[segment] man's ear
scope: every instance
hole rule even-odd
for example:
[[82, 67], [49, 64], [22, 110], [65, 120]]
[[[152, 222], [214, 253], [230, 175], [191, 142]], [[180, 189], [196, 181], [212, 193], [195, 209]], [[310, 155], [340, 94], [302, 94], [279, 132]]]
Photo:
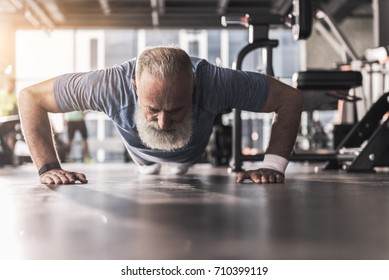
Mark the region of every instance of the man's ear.
[[136, 89], [137, 89], [136, 85], [136, 81], [133, 77], [132, 82], [134, 89], [135, 87], [135, 92], [137, 96], [138, 94], [138, 93]]

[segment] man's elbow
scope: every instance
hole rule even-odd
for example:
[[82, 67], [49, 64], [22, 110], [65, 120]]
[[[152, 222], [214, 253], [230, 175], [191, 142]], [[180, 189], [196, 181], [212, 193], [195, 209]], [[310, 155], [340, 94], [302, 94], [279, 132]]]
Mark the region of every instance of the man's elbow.
[[291, 88], [287, 95], [285, 93], [284, 98], [282, 104], [279, 108], [278, 112], [275, 112], [281, 115], [288, 116], [287, 118], [291, 121], [296, 119], [300, 120], [301, 114], [303, 110], [303, 95], [301, 91], [297, 89]]
[[29, 99], [31, 99], [31, 93], [28, 88], [23, 88], [17, 95], [17, 99], [19, 108], [23, 107], [24, 105], [29, 103], [30, 102]]
[[41, 96], [38, 95], [29, 87], [20, 90], [17, 98], [19, 110], [21, 113], [33, 110], [39, 110], [43, 108], [42, 103]]

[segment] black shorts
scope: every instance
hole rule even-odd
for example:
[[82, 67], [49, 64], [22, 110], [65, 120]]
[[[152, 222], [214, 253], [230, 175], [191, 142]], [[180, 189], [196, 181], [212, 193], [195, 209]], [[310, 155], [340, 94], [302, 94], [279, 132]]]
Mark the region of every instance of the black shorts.
[[88, 135], [87, 134], [87, 130], [86, 125], [84, 120], [80, 120], [82, 121], [69, 121], [68, 124], [68, 137], [69, 141], [73, 140], [74, 136], [76, 131], [79, 131], [82, 137], [82, 139], [86, 140]]

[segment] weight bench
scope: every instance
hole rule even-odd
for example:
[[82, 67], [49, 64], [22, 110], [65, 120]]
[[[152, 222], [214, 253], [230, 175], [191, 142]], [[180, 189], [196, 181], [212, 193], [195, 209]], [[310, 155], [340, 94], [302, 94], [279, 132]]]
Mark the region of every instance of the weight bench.
[[[328, 69], [316, 69], [314, 70], [302, 71], [295, 73], [292, 77], [293, 85], [302, 91], [304, 100], [303, 111], [305, 111], [309, 114], [315, 110], [337, 110], [339, 101], [342, 100], [355, 103], [362, 98], [360, 98], [349, 94], [350, 89], [358, 87], [362, 85], [362, 73], [355, 71], [327, 70]], [[298, 151], [294, 150], [290, 160], [297, 161], [336, 161], [337, 157], [337, 153], [335, 149], [317, 149], [313, 151], [312, 150], [304, 151], [306, 150]]]
[[325, 70], [310, 70], [306, 71], [302, 71], [294, 74], [292, 78], [295, 87], [303, 91], [304, 103], [303, 111], [310, 111], [324, 109], [337, 109], [338, 100], [343, 100], [349, 102], [355, 102], [361, 99], [361, 98], [348, 94], [350, 89], [358, 87], [362, 85], [362, 73], [355, 71]]
[[[360, 72], [352, 71], [328, 70], [311, 70], [296, 73], [293, 77], [294, 82], [296, 87], [302, 90], [303, 94], [308, 91], [313, 94], [314, 91], [316, 96], [313, 100], [319, 100], [318, 96], [322, 93], [317, 91], [323, 91], [332, 98], [337, 101], [340, 99], [355, 102], [360, 99], [357, 97], [348, 95], [348, 91], [353, 88], [358, 87], [362, 85], [362, 75]], [[241, 139], [242, 135], [241, 130], [241, 125], [235, 126], [233, 148], [234, 152], [232, 157], [233, 169], [235, 171], [241, 170], [242, 164], [245, 161], [254, 161], [263, 160], [265, 154], [249, 155], [242, 155]], [[306, 151], [293, 152], [290, 159], [292, 161], [333, 161], [337, 162], [338, 158], [338, 150], [323, 150], [318, 152]], [[235, 115], [235, 123], [240, 120], [240, 116]], [[304, 108], [308, 110], [313, 108]]]
[[[389, 166], [389, 119], [382, 121], [385, 114], [389, 113], [389, 93], [385, 93], [377, 100], [361, 120], [355, 124], [349, 132], [335, 149], [334, 154], [328, 153], [326, 155], [320, 154], [294, 153], [292, 159], [296, 160], [296, 158], [302, 160], [307, 158], [316, 159], [320, 158], [329, 160], [325, 168], [326, 170], [337, 169], [345, 169], [349, 172], [365, 172], [372, 171], [374, 167], [385, 166]], [[362, 85], [362, 77], [360, 72], [350, 71], [315, 70], [315, 71], [300, 72], [293, 77], [297, 87], [304, 92], [306, 90], [332, 90], [348, 92], [351, 89]], [[356, 96], [341, 95], [340, 99], [355, 102], [359, 100]]]
[[[324, 109], [338, 109], [338, 100], [342, 100], [356, 103], [361, 98], [349, 94], [350, 89], [358, 87], [362, 85], [362, 73], [355, 71], [327, 70], [323, 70], [315, 70], [301, 71], [293, 75], [292, 79], [295, 87], [302, 91], [304, 98], [304, 102], [303, 111], [310, 111]], [[294, 151], [291, 156], [291, 161], [337, 161], [337, 150], [329, 149], [320, 149], [316, 151]]]

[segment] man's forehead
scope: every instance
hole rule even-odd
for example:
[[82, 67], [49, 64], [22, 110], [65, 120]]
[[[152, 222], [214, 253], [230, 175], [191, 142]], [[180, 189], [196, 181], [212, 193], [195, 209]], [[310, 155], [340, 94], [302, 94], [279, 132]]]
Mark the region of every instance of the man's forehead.
[[158, 74], [153, 74], [147, 71], [144, 71], [140, 76], [136, 76], [135, 79], [137, 82], [146, 80], [147, 81], [159, 81], [167, 83], [175, 81], [181, 81], [190, 82], [194, 79], [192, 75], [187, 75], [186, 73], [182, 72], [175, 74], [177, 75], [162, 76]]
[[193, 89], [193, 85], [192, 81], [188, 79], [184, 79], [180, 77], [169, 79], [169, 80], [156, 77], [150, 76], [152, 75], [142, 76], [141, 79], [137, 81], [137, 86], [138, 94], [144, 95], [144, 97], [151, 97], [151, 98], [160, 96], [161, 97], [168, 96], [179, 99], [184, 98], [191, 96]]

